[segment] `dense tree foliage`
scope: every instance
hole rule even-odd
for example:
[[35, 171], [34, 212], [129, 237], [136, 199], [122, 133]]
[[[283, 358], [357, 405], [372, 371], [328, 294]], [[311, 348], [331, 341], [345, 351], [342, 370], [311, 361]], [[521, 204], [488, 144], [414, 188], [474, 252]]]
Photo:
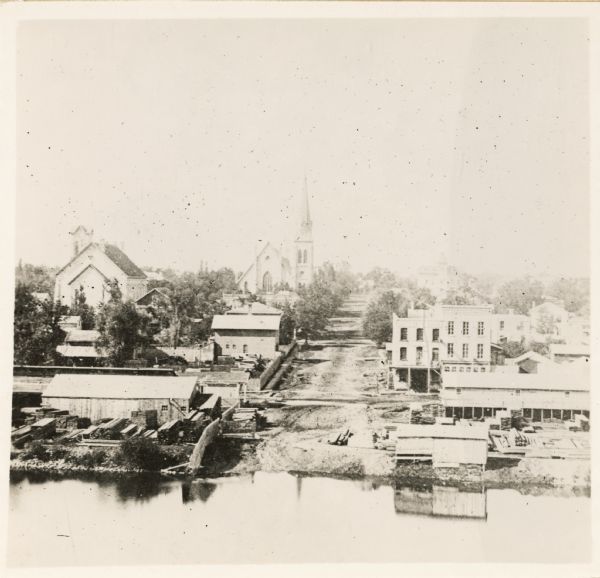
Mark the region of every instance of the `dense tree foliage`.
[[549, 296], [562, 301], [564, 308], [571, 313], [576, 313], [585, 314], [589, 313], [590, 286], [589, 279], [575, 278], [566, 278], [562, 277], [549, 284], [546, 293]]
[[16, 285], [27, 286], [31, 292], [44, 292], [53, 295], [55, 282], [56, 268], [19, 263], [15, 270], [15, 281]]
[[515, 313], [523, 314], [527, 314], [531, 308], [533, 303], [539, 304], [543, 299], [544, 293], [544, 288], [542, 283], [530, 277], [522, 277], [505, 283], [499, 287], [494, 303], [496, 313], [502, 313], [513, 309]]
[[363, 334], [369, 339], [380, 345], [391, 340], [393, 327], [392, 320], [394, 313], [400, 316], [406, 316], [409, 303], [409, 299], [405, 293], [389, 290], [381, 293], [372, 301], [369, 304], [363, 318]]
[[67, 310], [59, 304], [51, 301], [39, 301], [33, 295], [30, 287], [20, 283], [16, 285], [15, 298], [14, 321], [14, 346], [13, 355], [15, 364], [53, 364], [58, 363], [60, 356], [55, 349], [63, 340], [65, 335], [59, 325], [60, 318]]
[[111, 299], [99, 307], [96, 322], [96, 327], [100, 334], [97, 346], [105, 352], [110, 365], [121, 366], [126, 362], [134, 358], [138, 350], [148, 345], [152, 342], [153, 331], [149, 316], [137, 308], [134, 302], [130, 300], [123, 302], [114, 282]]
[[95, 309], [87, 303], [85, 294], [82, 288], [76, 291], [73, 304], [68, 311], [69, 315], [79, 316], [81, 319], [81, 323], [82, 329], [86, 330], [95, 329]]

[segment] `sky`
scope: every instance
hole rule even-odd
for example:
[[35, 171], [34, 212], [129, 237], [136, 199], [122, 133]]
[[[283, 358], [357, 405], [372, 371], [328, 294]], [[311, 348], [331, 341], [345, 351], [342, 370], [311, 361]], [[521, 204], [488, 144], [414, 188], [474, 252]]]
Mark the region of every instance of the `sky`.
[[376, 265], [410, 273], [445, 256], [455, 267], [473, 273], [583, 276], [589, 274], [589, 65], [586, 21], [579, 19], [445, 19], [77, 21], [20, 22], [17, 39], [17, 258], [30, 263], [63, 266], [71, 256], [70, 231], [80, 224], [93, 229], [96, 238], [120, 244], [139, 266], [197, 270], [201, 262], [245, 271], [259, 245], [268, 239], [277, 244], [293, 237], [299, 225], [302, 188], [306, 176], [313, 220], [316, 262], [348, 260], [355, 270], [368, 270]]

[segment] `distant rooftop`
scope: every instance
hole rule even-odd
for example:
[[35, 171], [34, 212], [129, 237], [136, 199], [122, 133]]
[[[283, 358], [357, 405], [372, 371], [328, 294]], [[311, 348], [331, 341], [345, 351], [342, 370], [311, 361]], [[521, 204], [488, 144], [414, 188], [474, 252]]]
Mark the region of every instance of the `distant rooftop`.
[[257, 330], [278, 331], [280, 323], [280, 316], [271, 314], [269, 315], [259, 315], [255, 314], [249, 315], [214, 315], [212, 323], [212, 330]]

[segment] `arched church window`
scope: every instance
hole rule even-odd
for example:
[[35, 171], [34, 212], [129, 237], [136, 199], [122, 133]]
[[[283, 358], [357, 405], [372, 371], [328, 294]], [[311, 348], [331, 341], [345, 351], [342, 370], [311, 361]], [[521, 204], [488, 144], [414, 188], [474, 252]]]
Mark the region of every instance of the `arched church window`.
[[267, 271], [263, 276], [263, 280], [262, 287], [263, 291], [267, 292], [271, 292], [272, 290], [273, 283], [272, 282], [272, 278], [271, 273]]
[[302, 263], [302, 252], [299, 248], [297, 254], [297, 261], [298, 263]]
[[307, 263], [307, 250], [305, 249], [303, 253], [303, 262], [306, 263]]

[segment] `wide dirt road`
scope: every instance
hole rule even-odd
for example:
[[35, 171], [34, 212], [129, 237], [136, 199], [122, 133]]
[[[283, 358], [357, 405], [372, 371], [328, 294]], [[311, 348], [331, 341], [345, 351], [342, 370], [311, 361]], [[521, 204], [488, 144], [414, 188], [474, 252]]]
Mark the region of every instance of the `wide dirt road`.
[[310, 348], [300, 353], [295, 363], [295, 370], [280, 390], [286, 406], [269, 412], [269, 420], [277, 426], [266, 434], [265, 439], [256, 450], [261, 470], [290, 471], [345, 475], [389, 475], [393, 469], [393, 463], [390, 456], [381, 451], [327, 445], [326, 440], [347, 429], [355, 433], [354, 441], [369, 435], [375, 416], [371, 406], [377, 391], [377, 374], [383, 371], [382, 358], [374, 344], [360, 335], [361, 315], [366, 303], [365, 298], [355, 297], [346, 302], [339, 318], [331, 319], [329, 339], [310, 343]]

